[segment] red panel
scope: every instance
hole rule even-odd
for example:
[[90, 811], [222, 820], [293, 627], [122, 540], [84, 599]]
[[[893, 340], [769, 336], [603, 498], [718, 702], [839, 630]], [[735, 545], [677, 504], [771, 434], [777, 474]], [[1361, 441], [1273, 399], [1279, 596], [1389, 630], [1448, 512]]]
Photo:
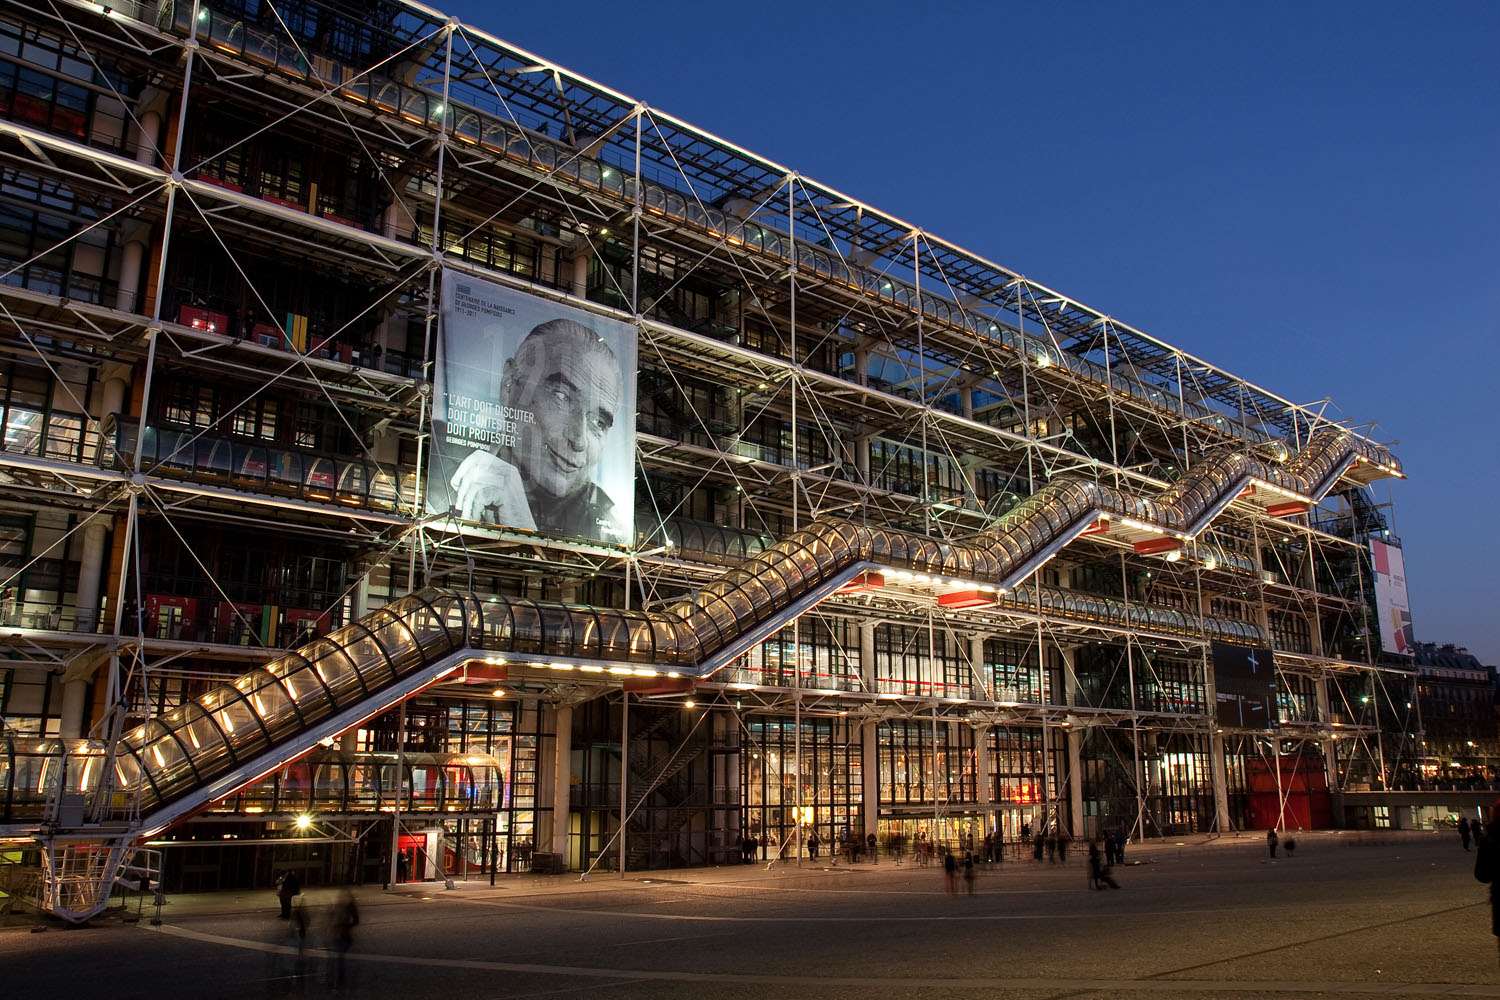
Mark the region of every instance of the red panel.
[[963, 609], [993, 605], [996, 601], [996, 594], [975, 590], [969, 590], [940, 595], [938, 599], [938, 604], [943, 607], [951, 609]]
[[1266, 507], [1266, 513], [1273, 517], [1283, 517], [1307, 513], [1308, 505], [1298, 502], [1290, 502], [1272, 505]]
[[1082, 532], [1080, 537], [1108, 532], [1110, 525], [1110, 520], [1100, 518], [1096, 520], [1093, 524]]
[[1175, 550], [1182, 548], [1180, 540], [1168, 538], [1154, 538], [1134, 543], [1134, 550], [1139, 554], [1147, 555]]
[[508, 680], [508, 667], [503, 664], [489, 664], [482, 662], [478, 663], [472, 663], [465, 667], [462, 679], [463, 683], [490, 683]]
[[862, 573], [840, 588], [839, 593], [847, 593], [882, 587], [886, 584], [883, 574], [877, 573]]
[[631, 676], [624, 679], [622, 684], [623, 690], [633, 693], [647, 694], [691, 693], [695, 689], [696, 681], [692, 678], [648, 677]]

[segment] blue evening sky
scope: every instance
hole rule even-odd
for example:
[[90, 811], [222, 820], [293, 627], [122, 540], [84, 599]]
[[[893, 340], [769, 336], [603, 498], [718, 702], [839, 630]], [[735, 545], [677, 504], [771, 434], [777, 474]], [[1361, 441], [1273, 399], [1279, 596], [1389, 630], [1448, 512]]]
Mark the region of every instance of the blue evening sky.
[[946, 238], [1298, 403], [1332, 398], [1337, 417], [1378, 424], [1373, 436], [1396, 445], [1410, 480], [1376, 492], [1394, 503], [1394, 530], [1404, 544], [1416, 638], [1466, 645], [1488, 663], [1500, 663], [1500, 474], [1500, 2], [936, 3], [833, 2], [505, 4], [428, 0], [453, 16]]

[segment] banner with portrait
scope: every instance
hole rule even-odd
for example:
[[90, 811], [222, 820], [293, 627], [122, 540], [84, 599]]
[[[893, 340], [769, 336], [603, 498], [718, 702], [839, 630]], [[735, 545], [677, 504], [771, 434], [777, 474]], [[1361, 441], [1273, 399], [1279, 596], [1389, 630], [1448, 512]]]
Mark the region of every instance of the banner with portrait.
[[450, 514], [457, 520], [619, 545], [633, 542], [637, 332], [633, 326], [450, 270], [443, 273], [425, 504], [428, 514]]
[[1374, 572], [1374, 593], [1379, 621], [1381, 646], [1386, 653], [1408, 656], [1414, 655], [1414, 639], [1404, 567], [1404, 553], [1399, 546], [1374, 539], [1370, 541]]

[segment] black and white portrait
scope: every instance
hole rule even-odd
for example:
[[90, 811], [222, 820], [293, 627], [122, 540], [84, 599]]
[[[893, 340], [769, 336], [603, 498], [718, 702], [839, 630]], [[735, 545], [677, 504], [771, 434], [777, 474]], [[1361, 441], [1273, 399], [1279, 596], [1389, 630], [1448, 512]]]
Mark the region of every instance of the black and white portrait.
[[635, 332], [633, 327], [449, 271], [443, 278], [443, 303], [434, 398], [434, 445], [428, 471], [428, 513], [452, 513], [461, 520], [626, 545], [632, 536], [635, 388]]

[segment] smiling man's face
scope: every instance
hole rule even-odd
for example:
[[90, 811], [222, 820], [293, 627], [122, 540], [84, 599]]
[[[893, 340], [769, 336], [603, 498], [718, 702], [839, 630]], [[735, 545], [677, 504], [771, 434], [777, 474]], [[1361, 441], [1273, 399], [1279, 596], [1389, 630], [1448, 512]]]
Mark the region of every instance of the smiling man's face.
[[516, 466], [528, 491], [563, 500], [587, 488], [621, 403], [620, 370], [612, 350], [590, 330], [566, 321], [553, 321], [546, 332], [529, 336], [505, 366], [501, 389], [501, 403], [534, 414], [534, 421], [519, 421], [517, 443], [503, 456]]

